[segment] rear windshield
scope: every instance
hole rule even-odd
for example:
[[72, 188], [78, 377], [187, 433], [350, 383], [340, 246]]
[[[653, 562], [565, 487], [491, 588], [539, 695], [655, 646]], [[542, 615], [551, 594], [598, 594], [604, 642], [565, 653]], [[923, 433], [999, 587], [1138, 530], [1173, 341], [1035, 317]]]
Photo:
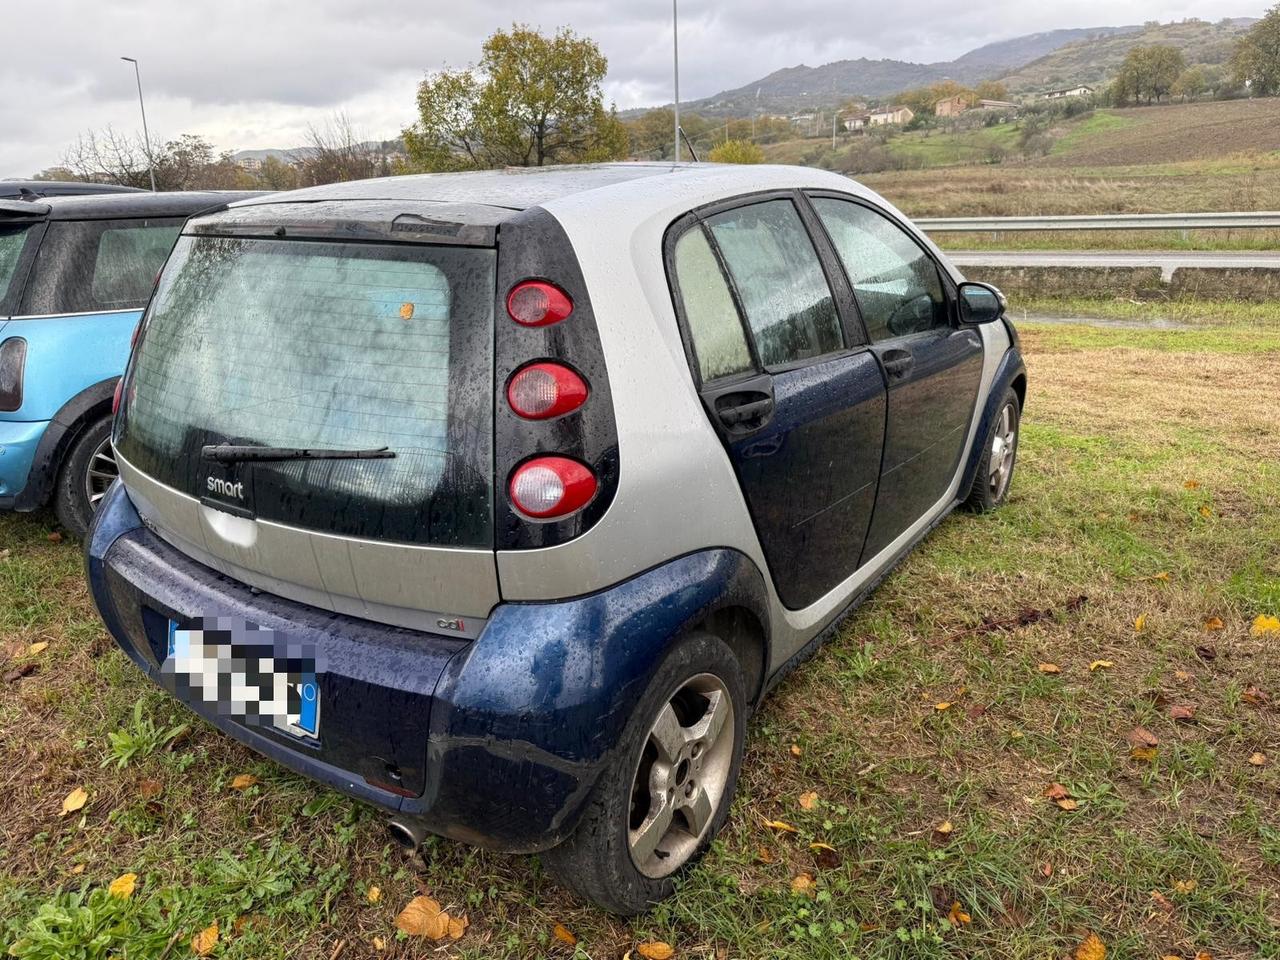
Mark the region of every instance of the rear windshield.
[[[338, 534], [432, 545], [492, 546], [492, 357], [495, 251], [487, 249], [185, 236], [177, 243], [145, 320], [145, 332], [131, 367], [128, 403], [118, 426], [117, 447], [123, 457], [154, 478], [203, 499], [215, 488], [209, 478], [243, 481], [230, 505], [261, 517]], [[217, 464], [201, 460], [202, 445], [223, 444], [356, 450], [390, 447], [394, 459]]]
[[29, 226], [0, 226], [0, 316], [7, 315], [10, 311], [8, 307], [13, 296], [16, 296], [16, 277], [18, 265], [25, 247], [28, 235], [33, 228]]

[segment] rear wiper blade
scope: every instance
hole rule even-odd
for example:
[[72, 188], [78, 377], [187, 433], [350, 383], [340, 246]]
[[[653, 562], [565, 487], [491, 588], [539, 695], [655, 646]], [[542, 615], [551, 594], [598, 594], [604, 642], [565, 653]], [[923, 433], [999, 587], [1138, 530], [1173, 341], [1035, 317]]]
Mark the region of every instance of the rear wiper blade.
[[244, 445], [219, 444], [203, 446], [201, 454], [203, 459], [222, 463], [290, 461], [297, 460], [366, 460], [395, 458], [396, 454], [387, 447], [359, 450], [317, 449]]

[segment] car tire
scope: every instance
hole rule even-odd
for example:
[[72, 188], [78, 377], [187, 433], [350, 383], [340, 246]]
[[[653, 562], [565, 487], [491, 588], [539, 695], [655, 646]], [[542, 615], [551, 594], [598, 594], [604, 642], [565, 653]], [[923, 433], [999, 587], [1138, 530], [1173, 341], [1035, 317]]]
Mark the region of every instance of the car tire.
[[80, 432], [64, 461], [58, 477], [54, 494], [54, 509], [59, 522], [66, 531], [77, 538], [84, 539], [97, 504], [118, 472], [110, 444], [112, 419], [108, 416], [92, 422]]
[[984, 451], [976, 472], [971, 489], [964, 503], [965, 507], [975, 513], [989, 512], [1001, 506], [1007, 499], [1016, 466], [1020, 431], [1021, 404], [1016, 392], [1010, 387], [1005, 393], [983, 441]]
[[711, 634], [697, 633], [685, 637], [665, 658], [629, 720], [613, 760], [599, 778], [573, 836], [542, 857], [553, 878], [579, 896], [619, 916], [636, 915], [672, 894], [676, 878], [700, 858], [728, 818], [741, 765], [748, 707], [742, 666], [724, 642]]

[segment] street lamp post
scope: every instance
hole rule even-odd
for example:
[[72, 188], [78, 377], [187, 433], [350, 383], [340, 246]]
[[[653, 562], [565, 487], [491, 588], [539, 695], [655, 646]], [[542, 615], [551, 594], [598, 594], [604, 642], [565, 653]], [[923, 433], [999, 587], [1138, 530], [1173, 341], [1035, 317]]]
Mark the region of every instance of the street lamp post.
[[674, 68], [674, 138], [675, 142], [674, 153], [675, 162], [679, 163], [681, 152], [679, 73], [678, 30], [678, 0], [673, 0], [673, 46]]
[[128, 57], [120, 57], [124, 61], [130, 62], [134, 65], [144, 133], [144, 141], [148, 162], [148, 168], [152, 193], [156, 191], [153, 160], [149, 140], [149, 133], [147, 125], [138, 61], [134, 58]]

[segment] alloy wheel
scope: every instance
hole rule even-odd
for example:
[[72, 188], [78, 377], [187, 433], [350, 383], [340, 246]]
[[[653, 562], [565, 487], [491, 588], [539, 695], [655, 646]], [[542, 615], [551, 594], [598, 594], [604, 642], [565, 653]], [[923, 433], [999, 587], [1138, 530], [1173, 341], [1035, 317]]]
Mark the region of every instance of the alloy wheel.
[[120, 475], [109, 435], [94, 450], [89, 460], [84, 481], [85, 494], [91, 510], [96, 511], [97, 507], [118, 475]]
[[688, 861], [700, 846], [723, 799], [732, 766], [736, 720], [732, 700], [725, 684], [713, 674], [701, 674], [685, 682], [669, 697], [651, 727], [633, 780], [627, 842], [635, 867], [648, 878], [659, 879], [671, 875]]
[[1010, 482], [1015, 462], [1018, 438], [1018, 425], [1017, 412], [1012, 402], [1005, 404], [998, 420], [991, 443], [989, 462], [989, 488], [993, 501], [998, 501], [1005, 495]]

